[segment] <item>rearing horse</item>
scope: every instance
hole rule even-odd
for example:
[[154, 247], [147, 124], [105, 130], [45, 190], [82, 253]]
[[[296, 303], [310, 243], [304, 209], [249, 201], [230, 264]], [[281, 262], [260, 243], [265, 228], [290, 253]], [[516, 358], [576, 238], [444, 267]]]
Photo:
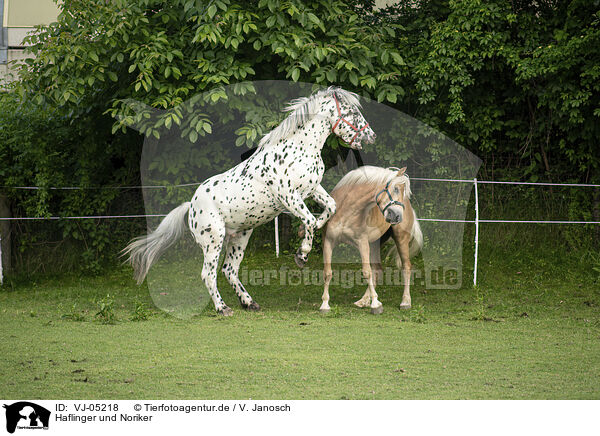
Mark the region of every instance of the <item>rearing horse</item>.
[[[291, 113], [281, 124], [261, 139], [257, 151], [247, 160], [227, 171], [209, 178], [198, 187], [191, 201], [182, 204], [170, 212], [153, 232], [133, 240], [123, 251], [134, 268], [137, 282], [142, 283], [151, 266], [166, 249], [180, 238], [185, 228], [185, 216], [188, 215], [188, 225], [196, 241], [202, 248], [204, 255], [202, 278], [209, 291], [217, 313], [228, 317], [234, 313], [224, 302], [217, 288], [217, 274], [219, 255], [225, 245], [227, 249], [222, 270], [235, 291], [243, 308], [256, 311], [260, 309], [239, 280], [238, 271], [253, 228], [269, 221], [285, 210], [301, 220], [306, 230], [303, 240], [295, 256], [298, 266], [303, 267], [311, 250], [315, 230], [320, 229], [335, 212], [335, 202], [320, 184], [324, 173], [324, 165], [321, 154], [326, 139], [332, 132], [341, 138], [350, 148], [361, 149], [361, 142], [373, 143], [375, 134], [360, 112], [360, 104], [357, 95], [334, 86], [304, 98], [292, 101], [285, 110]], [[303, 201], [310, 196], [325, 209], [317, 219], [313, 216]]]

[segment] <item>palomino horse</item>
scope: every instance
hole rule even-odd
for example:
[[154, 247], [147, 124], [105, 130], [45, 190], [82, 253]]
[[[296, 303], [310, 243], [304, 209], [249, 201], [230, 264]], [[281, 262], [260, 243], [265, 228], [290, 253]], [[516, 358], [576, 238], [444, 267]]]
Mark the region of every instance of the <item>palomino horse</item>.
[[362, 273], [369, 286], [363, 297], [354, 304], [360, 307], [370, 306], [372, 314], [379, 314], [384, 311], [375, 289], [376, 278], [373, 274], [373, 268], [377, 272], [381, 272], [380, 249], [380, 239], [391, 229], [393, 238], [403, 266], [404, 292], [400, 308], [407, 309], [411, 307], [410, 287], [411, 267], [410, 257], [418, 253], [423, 243], [423, 236], [414, 211], [409, 200], [411, 195], [409, 178], [405, 173], [406, 168], [399, 169], [388, 169], [371, 166], [364, 166], [350, 172], [341, 179], [330, 194], [336, 202], [336, 212], [323, 229], [324, 290], [320, 312], [329, 312], [329, 287], [332, 277], [331, 261], [333, 248], [340, 242], [349, 242], [359, 249], [362, 262]]
[[[236, 293], [243, 308], [250, 310], [260, 310], [239, 280], [238, 271], [253, 228], [269, 221], [285, 210], [301, 220], [307, 232], [295, 257], [300, 268], [305, 264], [312, 246], [314, 231], [321, 228], [335, 212], [335, 202], [320, 184], [324, 173], [324, 166], [321, 154], [326, 138], [333, 132], [352, 148], [361, 149], [361, 140], [371, 144], [376, 136], [360, 112], [360, 102], [355, 94], [333, 86], [305, 98], [294, 100], [286, 110], [291, 113], [280, 125], [262, 138], [256, 152], [245, 161], [225, 172], [209, 178], [198, 187], [191, 201], [178, 206], [164, 218], [156, 230], [147, 235], [133, 240], [124, 250], [135, 270], [135, 276], [140, 284], [157, 258], [184, 233], [186, 214], [189, 228], [204, 254], [202, 278], [209, 291], [218, 314], [230, 316], [233, 312], [224, 302], [217, 288], [217, 273], [219, 257], [223, 247], [227, 247], [222, 270]], [[317, 219], [313, 216], [303, 201], [308, 197], [312, 198], [325, 209]]]

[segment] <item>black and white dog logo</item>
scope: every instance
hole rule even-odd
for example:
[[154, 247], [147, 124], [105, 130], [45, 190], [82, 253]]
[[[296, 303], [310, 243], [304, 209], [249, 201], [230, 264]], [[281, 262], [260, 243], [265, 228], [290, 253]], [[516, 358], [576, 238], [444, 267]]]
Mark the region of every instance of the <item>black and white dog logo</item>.
[[22, 429], [48, 429], [50, 416], [50, 411], [34, 403], [28, 402], [17, 402], [10, 405], [6, 405], [2, 406], [6, 409], [6, 428], [9, 433], [14, 433], [17, 428]]

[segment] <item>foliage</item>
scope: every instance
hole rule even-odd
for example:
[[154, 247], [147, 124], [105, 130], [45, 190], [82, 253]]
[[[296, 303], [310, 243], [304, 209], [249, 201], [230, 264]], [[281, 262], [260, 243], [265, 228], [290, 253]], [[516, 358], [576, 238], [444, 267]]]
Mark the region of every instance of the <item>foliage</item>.
[[[335, 83], [353, 89], [369, 92], [381, 101], [395, 102], [403, 92], [400, 85], [391, 83], [404, 64], [403, 59], [387, 38], [395, 33], [393, 25], [373, 27], [366, 25], [344, 2], [335, 0], [310, 2], [269, 0], [253, 2], [178, 0], [166, 3], [158, 0], [118, 0], [109, 4], [102, 0], [71, 0], [65, 2], [57, 22], [42, 28], [28, 38], [34, 58], [28, 60], [21, 72], [23, 83], [20, 94], [69, 114], [76, 119], [91, 106], [100, 106], [117, 120], [112, 131], [135, 124], [148, 137], [159, 136], [160, 129], [180, 125], [183, 135], [192, 141], [211, 132], [211, 122], [194, 112], [194, 95], [208, 91], [204, 98], [213, 102], [228, 98], [223, 89], [224, 85], [238, 83], [236, 90], [242, 96], [253, 88], [243, 81], [258, 79], [277, 79], [300, 80], [322, 84]], [[148, 112], [132, 113], [129, 98], [164, 111], [157, 120], [147, 118]]]
[[[160, 132], [176, 127], [190, 144], [212, 133], [212, 121], [196, 111], [194, 96], [201, 93], [212, 104], [228, 98], [223, 89], [225, 85], [234, 84], [234, 94], [241, 96], [253, 90], [246, 80], [281, 79], [339, 85], [376, 96], [383, 101], [394, 102], [404, 91], [393, 79], [403, 66], [403, 59], [387, 38], [395, 33], [393, 25], [370, 27], [344, 2], [335, 0], [310, 2], [267, 0], [255, 2], [180, 0], [165, 3], [157, 0], [119, 0], [108, 3], [103, 0], [67, 0], [59, 4], [61, 12], [56, 23], [37, 28], [26, 40], [30, 57], [19, 67], [19, 81], [0, 97], [8, 110], [1, 115], [0, 154], [4, 159], [0, 174], [8, 186], [29, 185], [43, 187], [35, 193], [8, 191], [16, 214], [32, 216], [74, 216], [141, 212], [130, 208], [133, 204], [141, 205], [139, 193], [107, 189], [66, 192], [50, 190], [51, 186], [80, 186], [84, 188], [138, 185], [142, 137], [126, 126], [134, 125], [147, 137], [160, 137]], [[61, 235], [46, 236], [41, 239], [68, 238], [78, 240], [84, 252], [84, 266], [97, 272], [108, 253], [115, 252], [139, 225], [86, 221], [60, 221]], [[266, 114], [249, 115], [245, 128], [239, 131], [240, 145], [253, 142], [274, 125], [265, 123]], [[131, 99], [147, 105], [148, 110], [133, 112]], [[33, 231], [24, 231], [20, 244], [32, 244]], [[168, 162], [167, 171], [179, 171], [184, 162]], [[232, 95], [231, 107], [243, 113], [245, 108]], [[149, 117], [148, 108], [161, 109], [158, 117]], [[127, 236], [115, 240], [114, 233]]]
[[573, 0], [566, 2], [542, 1], [422, 0], [415, 5], [405, 2], [380, 12], [377, 17], [380, 21], [393, 22], [403, 26], [404, 31], [398, 34], [395, 41], [407, 64], [398, 80], [409, 93], [399, 106], [428, 124], [440, 128], [457, 141], [487, 161], [487, 170], [494, 176], [531, 180], [559, 178], [564, 181], [599, 181], [600, 155], [596, 142], [600, 132], [600, 80], [600, 3], [596, 1]]
[[145, 302], [139, 300], [139, 299], [135, 301], [135, 307], [133, 312], [130, 318], [131, 321], [144, 321], [148, 320], [151, 315], [151, 312]]
[[95, 316], [98, 320], [104, 324], [114, 324], [116, 321], [116, 317], [114, 307], [115, 300], [110, 294], [108, 294], [97, 302], [98, 307], [98, 311]]

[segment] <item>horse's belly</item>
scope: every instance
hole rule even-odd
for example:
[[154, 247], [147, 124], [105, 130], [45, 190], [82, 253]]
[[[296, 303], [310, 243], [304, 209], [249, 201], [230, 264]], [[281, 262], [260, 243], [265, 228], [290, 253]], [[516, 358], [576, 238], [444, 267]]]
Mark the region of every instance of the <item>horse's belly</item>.
[[252, 204], [248, 203], [238, 204], [230, 204], [227, 218], [225, 216], [226, 227], [233, 231], [238, 231], [251, 229], [271, 221], [273, 218], [281, 213], [281, 208], [279, 207], [271, 201], [265, 202], [257, 202]]

